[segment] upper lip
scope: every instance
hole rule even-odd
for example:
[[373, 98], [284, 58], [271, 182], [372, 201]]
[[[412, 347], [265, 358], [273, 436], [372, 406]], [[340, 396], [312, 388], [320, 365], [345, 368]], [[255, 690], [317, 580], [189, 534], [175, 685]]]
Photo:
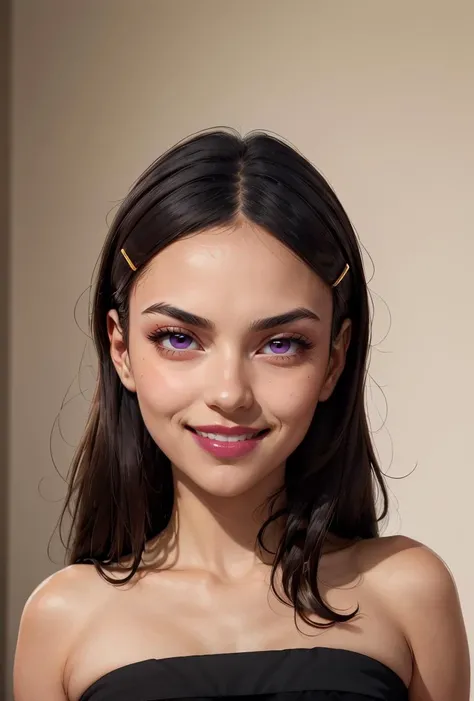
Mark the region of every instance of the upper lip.
[[241, 426], [228, 427], [220, 425], [204, 425], [202, 426], [188, 426], [192, 429], [203, 433], [207, 433], [232, 436], [239, 435], [251, 435], [267, 429], [264, 428]]

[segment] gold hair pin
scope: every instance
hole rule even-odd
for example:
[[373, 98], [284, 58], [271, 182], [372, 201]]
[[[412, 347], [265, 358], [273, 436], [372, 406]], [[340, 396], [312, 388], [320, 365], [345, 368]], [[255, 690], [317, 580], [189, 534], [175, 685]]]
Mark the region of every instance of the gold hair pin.
[[135, 272], [137, 269], [127, 254], [124, 248], [122, 248], [121, 251], [120, 251], [126, 261], [131, 269], [131, 270]]
[[349, 264], [346, 264], [343, 271], [342, 272], [335, 282], [333, 283], [332, 287], [335, 288], [340, 284], [345, 277], [349, 271], [350, 267]]

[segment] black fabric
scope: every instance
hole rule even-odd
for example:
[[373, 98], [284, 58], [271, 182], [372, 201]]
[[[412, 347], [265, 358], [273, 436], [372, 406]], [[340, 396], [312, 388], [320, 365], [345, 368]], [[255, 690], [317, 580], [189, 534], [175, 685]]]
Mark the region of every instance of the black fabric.
[[396, 673], [375, 659], [352, 651], [320, 647], [318, 648], [233, 653], [146, 660], [125, 666], [110, 672], [91, 685], [81, 697], [80, 701], [164, 701], [192, 699], [196, 701], [223, 698], [229, 701], [242, 701], [243, 697], [257, 698], [261, 701], [408, 701], [407, 687]]

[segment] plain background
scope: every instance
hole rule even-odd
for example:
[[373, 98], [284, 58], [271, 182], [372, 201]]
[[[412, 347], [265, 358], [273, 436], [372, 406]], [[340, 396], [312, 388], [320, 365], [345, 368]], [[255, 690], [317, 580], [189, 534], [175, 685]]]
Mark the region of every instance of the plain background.
[[[62, 565], [62, 551], [57, 534], [52, 538], [50, 561], [47, 550], [64, 494], [63, 478], [81, 431], [93, 385], [93, 356], [87, 343], [88, 284], [106, 232], [106, 217], [142, 170], [163, 151], [192, 132], [215, 125], [229, 125], [243, 132], [260, 127], [277, 133], [292, 142], [323, 172], [335, 188], [376, 266], [366, 256], [375, 316], [368, 400], [374, 433], [393, 499], [387, 533], [405, 533], [428, 544], [444, 558], [457, 580], [470, 637], [474, 641], [474, 570], [472, 559], [473, 460], [471, 447], [474, 413], [473, 329], [474, 49], [474, 3], [470, 0], [107, 0], [14, 0], [12, 40], [10, 214], [9, 240], [2, 241], [2, 281], [11, 280], [3, 296], [9, 356], [2, 366], [9, 379], [9, 390], [1, 395], [8, 422], [8, 509], [3, 534], [9, 543], [6, 556], [7, 670], [10, 670], [20, 613], [28, 595], [40, 581]], [[59, 426], [53, 424], [66, 396]]]

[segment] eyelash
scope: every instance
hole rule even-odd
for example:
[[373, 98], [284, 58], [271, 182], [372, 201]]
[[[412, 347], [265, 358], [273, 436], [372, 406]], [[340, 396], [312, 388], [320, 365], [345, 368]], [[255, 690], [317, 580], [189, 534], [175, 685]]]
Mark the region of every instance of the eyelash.
[[[147, 338], [156, 345], [160, 353], [170, 356], [183, 355], [187, 349], [181, 351], [169, 349], [159, 345], [162, 340], [169, 336], [178, 335], [183, 335], [197, 343], [199, 342], [188, 330], [177, 327], [165, 327], [156, 330], [148, 334]], [[305, 337], [299, 334], [287, 334], [289, 335], [278, 336], [270, 338], [262, 347], [266, 346], [274, 341], [290, 341], [296, 343], [298, 347], [297, 351], [291, 355], [265, 354], [280, 361], [290, 361], [295, 359], [305, 352], [313, 348], [314, 344]]]

